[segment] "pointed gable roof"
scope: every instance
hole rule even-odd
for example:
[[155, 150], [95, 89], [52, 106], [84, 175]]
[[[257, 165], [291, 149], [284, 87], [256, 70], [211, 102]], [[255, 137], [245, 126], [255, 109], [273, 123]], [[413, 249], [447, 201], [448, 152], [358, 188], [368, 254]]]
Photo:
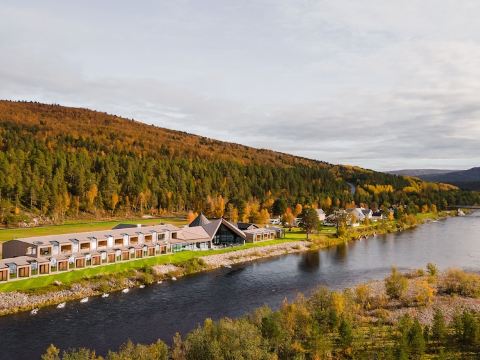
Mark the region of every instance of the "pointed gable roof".
[[203, 213], [200, 213], [189, 225], [189, 227], [202, 226], [204, 226], [210, 223], [210, 222], [205, 216]]
[[245, 239], [246, 237], [244, 233], [234, 225], [226, 220], [222, 218], [218, 218], [220, 219], [216, 219], [209, 221], [209, 223], [203, 226], [204, 230], [208, 233], [211, 239], [213, 239], [213, 238], [222, 224], [235, 233], [239, 236]]

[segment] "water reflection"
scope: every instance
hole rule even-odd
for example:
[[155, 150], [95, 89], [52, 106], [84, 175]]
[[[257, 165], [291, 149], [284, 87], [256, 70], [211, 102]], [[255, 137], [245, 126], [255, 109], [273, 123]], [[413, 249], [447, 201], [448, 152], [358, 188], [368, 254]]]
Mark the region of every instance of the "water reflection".
[[320, 267], [320, 253], [317, 251], [310, 251], [301, 255], [301, 259], [299, 262], [298, 267], [301, 271], [306, 272], [316, 272]]
[[348, 254], [348, 245], [344, 243], [335, 247], [335, 250], [334, 257], [336, 261], [341, 263], [345, 262]]

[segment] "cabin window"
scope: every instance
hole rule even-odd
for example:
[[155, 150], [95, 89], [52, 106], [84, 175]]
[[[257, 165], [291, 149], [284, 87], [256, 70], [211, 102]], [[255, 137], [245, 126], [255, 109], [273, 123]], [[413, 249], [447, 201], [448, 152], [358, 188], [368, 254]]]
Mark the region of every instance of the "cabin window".
[[98, 241], [98, 247], [106, 247], [107, 245], [107, 240], [102, 240]]
[[50, 247], [46, 247], [44, 248], [40, 248], [40, 256], [46, 256], [51, 255], [51, 249]]
[[8, 279], [8, 270], [0, 270], [0, 281], [7, 281]]
[[138, 244], [138, 237], [131, 237], [130, 239], [130, 243], [131, 245], [135, 245]]
[[152, 235], [145, 235], [144, 239], [146, 243], [147, 242], [151, 242], [152, 240]]
[[62, 245], [61, 248], [61, 252], [64, 253], [70, 253], [72, 250], [72, 245]]
[[90, 243], [83, 243], [80, 245], [80, 249], [83, 250], [90, 250]]
[[158, 240], [164, 240], [165, 239], [165, 235], [163, 232], [162, 234], [158, 234]]
[[177, 232], [172, 232], [172, 239], [177, 239]]
[[115, 239], [115, 245], [120, 246], [124, 245], [123, 244], [123, 239]]

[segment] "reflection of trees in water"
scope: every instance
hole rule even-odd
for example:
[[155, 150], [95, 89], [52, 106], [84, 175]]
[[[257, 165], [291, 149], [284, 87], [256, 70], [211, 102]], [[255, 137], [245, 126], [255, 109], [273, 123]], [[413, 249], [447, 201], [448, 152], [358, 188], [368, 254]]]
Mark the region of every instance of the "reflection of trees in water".
[[319, 251], [310, 251], [302, 254], [302, 258], [298, 265], [299, 269], [305, 272], [313, 272], [317, 270], [320, 266], [320, 255]]
[[348, 248], [347, 244], [340, 244], [335, 248], [334, 257], [335, 260], [340, 262], [344, 262], [347, 257], [348, 253]]

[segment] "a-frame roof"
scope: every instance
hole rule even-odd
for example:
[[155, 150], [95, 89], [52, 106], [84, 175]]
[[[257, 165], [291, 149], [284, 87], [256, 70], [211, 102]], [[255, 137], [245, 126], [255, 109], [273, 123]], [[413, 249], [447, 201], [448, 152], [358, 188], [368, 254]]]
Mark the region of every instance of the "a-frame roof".
[[234, 225], [226, 220], [222, 218], [218, 219], [217, 219], [209, 221], [209, 223], [203, 226], [205, 230], [209, 235], [212, 240], [219, 228], [222, 224], [224, 225], [233, 232], [237, 234], [239, 236], [245, 239], [246, 237], [245, 233], [239, 229]]
[[189, 225], [189, 227], [202, 226], [204, 226], [210, 223], [210, 222], [205, 216], [203, 213], [200, 213]]

